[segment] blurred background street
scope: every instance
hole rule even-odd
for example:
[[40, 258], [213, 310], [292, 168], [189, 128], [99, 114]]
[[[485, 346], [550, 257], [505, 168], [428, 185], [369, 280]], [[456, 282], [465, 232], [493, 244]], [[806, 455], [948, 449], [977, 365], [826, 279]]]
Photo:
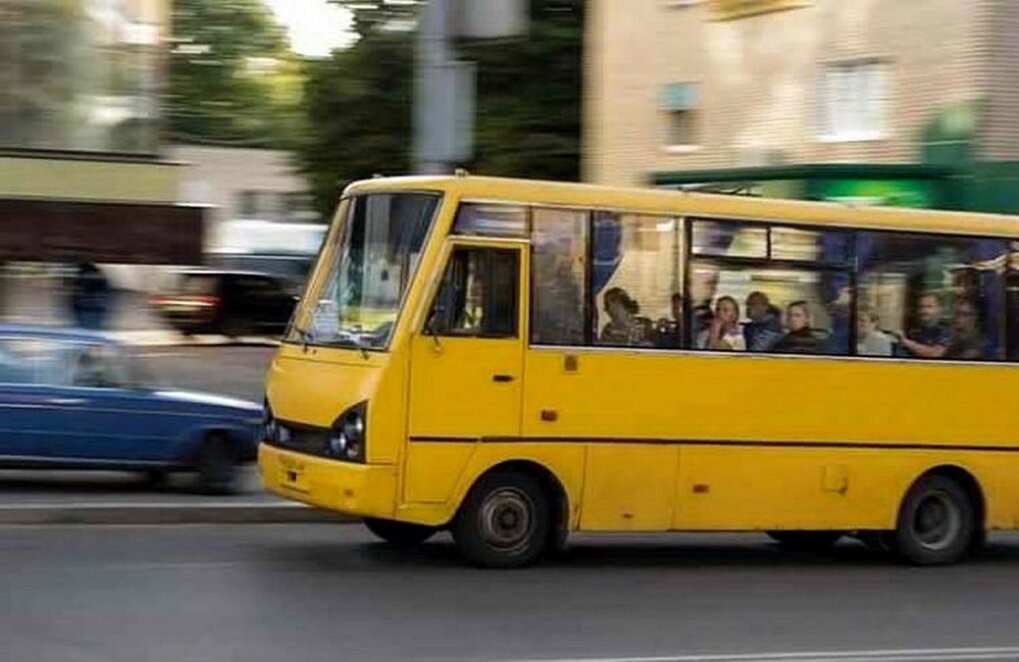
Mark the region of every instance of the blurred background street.
[[[351, 182], [376, 176], [454, 172], [858, 205], [1019, 214], [1019, 0], [0, 0], [0, 580], [10, 608], [0, 615], [0, 662], [679, 660], [678, 656], [791, 654], [766, 659], [1019, 660], [1019, 533], [993, 535], [986, 555], [970, 564], [929, 570], [891, 565], [885, 556], [849, 539], [828, 555], [781, 551], [761, 535], [577, 536], [567, 558], [519, 572], [483, 573], [462, 565], [447, 532], [410, 554], [380, 544], [361, 526], [263, 491], [253, 464], [264, 423], [265, 375], [327, 233], [341, 192]], [[982, 258], [978, 266], [1012, 274], [998, 307], [1015, 308], [1014, 265]], [[846, 657], [849, 652], [899, 649], [977, 649], [958, 653]], [[881, 281], [882, 292], [902, 304], [906, 277]], [[795, 658], [802, 650], [833, 654]]]

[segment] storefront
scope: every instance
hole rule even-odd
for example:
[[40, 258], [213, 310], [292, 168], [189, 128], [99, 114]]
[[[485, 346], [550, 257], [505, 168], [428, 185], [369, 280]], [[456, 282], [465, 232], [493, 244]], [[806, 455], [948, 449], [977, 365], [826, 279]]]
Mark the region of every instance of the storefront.
[[964, 208], [964, 201], [955, 172], [947, 168], [922, 165], [856, 164], [814, 164], [793, 166], [655, 173], [651, 181], [658, 187], [731, 193], [781, 198], [838, 202], [847, 204], [946, 209]]

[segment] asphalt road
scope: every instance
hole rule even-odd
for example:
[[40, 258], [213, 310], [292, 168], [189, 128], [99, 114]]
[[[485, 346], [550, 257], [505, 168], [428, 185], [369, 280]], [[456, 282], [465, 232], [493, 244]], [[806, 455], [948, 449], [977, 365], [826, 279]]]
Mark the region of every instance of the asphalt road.
[[[850, 541], [827, 556], [783, 553], [757, 535], [578, 538], [566, 559], [519, 571], [483, 571], [462, 567], [449, 540], [442, 537], [414, 552], [397, 552], [375, 541], [358, 525], [299, 525], [135, 527], [0, 527], [0, 582], [9, 598], [9, 609], [0, 619], [1, 658], [10, 662], [344, 661], [409, 660], [617, 660], [659, 655], [664, 660], [705, 660], [704, 655], [751, 655], [732, 659], [813, 660], [1019, 659], [1019, 534], [995, 536], [985, 557], [966, 565], [934, 569], [902, 568]], [[928, 649], [921, 657], [884, 653], [850, 656], [850, 652]], [[980, 649], [936, 658], [930, 650]], [[827, 652], [821, 656], [796, 657], [806, 651]], [[988, 647], [1014, 647], [995, 653]]]

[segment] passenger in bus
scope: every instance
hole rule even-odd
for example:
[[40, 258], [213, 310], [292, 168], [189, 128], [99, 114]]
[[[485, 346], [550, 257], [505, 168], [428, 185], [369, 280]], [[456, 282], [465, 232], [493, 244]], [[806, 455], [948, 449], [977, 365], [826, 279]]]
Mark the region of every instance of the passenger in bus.
[[774, 351], [785, 353], [811, 354], [820, 352], [820, 340], [811, 325], [811, 317], [808, 302], [800, 300], [790, 303], [787, 308], [786, 316], [788, 331], [774, 347]]
[[646, 318], [638, 317], [639, 305], [624, 289], [617, 287], [612, 287], [604, 294], [603, 301], [604, 308], [610, 319], [602, 329], [599, 339], [602, 344], [632, 346], [651, 346], [651, 322]]
[[743, 351], [747, 349], [744, 334], [740, 331], [739, 320], [740, 314], [738, 302], [732, 296], [722, 296], [717, 300], [713, 318], [709, 327], [700, 333], [697, 339], [697, 348], [702, 349], [708, 349], [728, 351]]
[[957, 302], [953, 309], [952, 338], [945, 355], [945, 358], [977, 360], [983, 358], [983, 343], [978, 324], [978, 313], [976, 307], [971, 301], [964, 299]]
[[743, 330], [746, 348], [750, 351], [757, 352], [764, 352], [772, 350], [783, 338], [783, 333], [779, 310], [771, 304], [766, 294], [759, 291], [754, 291], [748, 295], [746, 301], [747, 315], [750, 320], [745, 326]]
[[683, 295], [677, 292], [671, 296], [671, 306], [670, 311], [671, 319], [663, 318], [658, 321], [655, 331], [655, 346], [662, 348], [681, 348], [683, 340]]
[[891, 356], [893, 352], [893, 340], [889, 335], [879, 330], [879, 316], [874, 310], [868, 307], [861, 307], [857, 314], [857, 354], [864, 356]]
[[910, 356], [918, 358], [941, 358], [945, 356], [950, 342], [950, 334], [948, 329], [941, 318], [942, 312], [941, 298], [935, 293], [929, 292], [921, 295], [918, 301], [918, 308], [919, 326], [909, 330], [904, 336], [899, 337], [900, 346]]

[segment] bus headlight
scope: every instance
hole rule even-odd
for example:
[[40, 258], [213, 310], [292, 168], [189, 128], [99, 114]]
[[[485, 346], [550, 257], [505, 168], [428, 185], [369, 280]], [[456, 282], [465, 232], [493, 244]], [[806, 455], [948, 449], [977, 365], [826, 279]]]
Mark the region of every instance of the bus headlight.
[[362, 402], [349, 409], [340, 416], [332, 427], [328, 445], [329, 453], [336, 458], [355, 462], [365, 462], [366, 456], [365, 440], [366, 434], [366, 403]]

